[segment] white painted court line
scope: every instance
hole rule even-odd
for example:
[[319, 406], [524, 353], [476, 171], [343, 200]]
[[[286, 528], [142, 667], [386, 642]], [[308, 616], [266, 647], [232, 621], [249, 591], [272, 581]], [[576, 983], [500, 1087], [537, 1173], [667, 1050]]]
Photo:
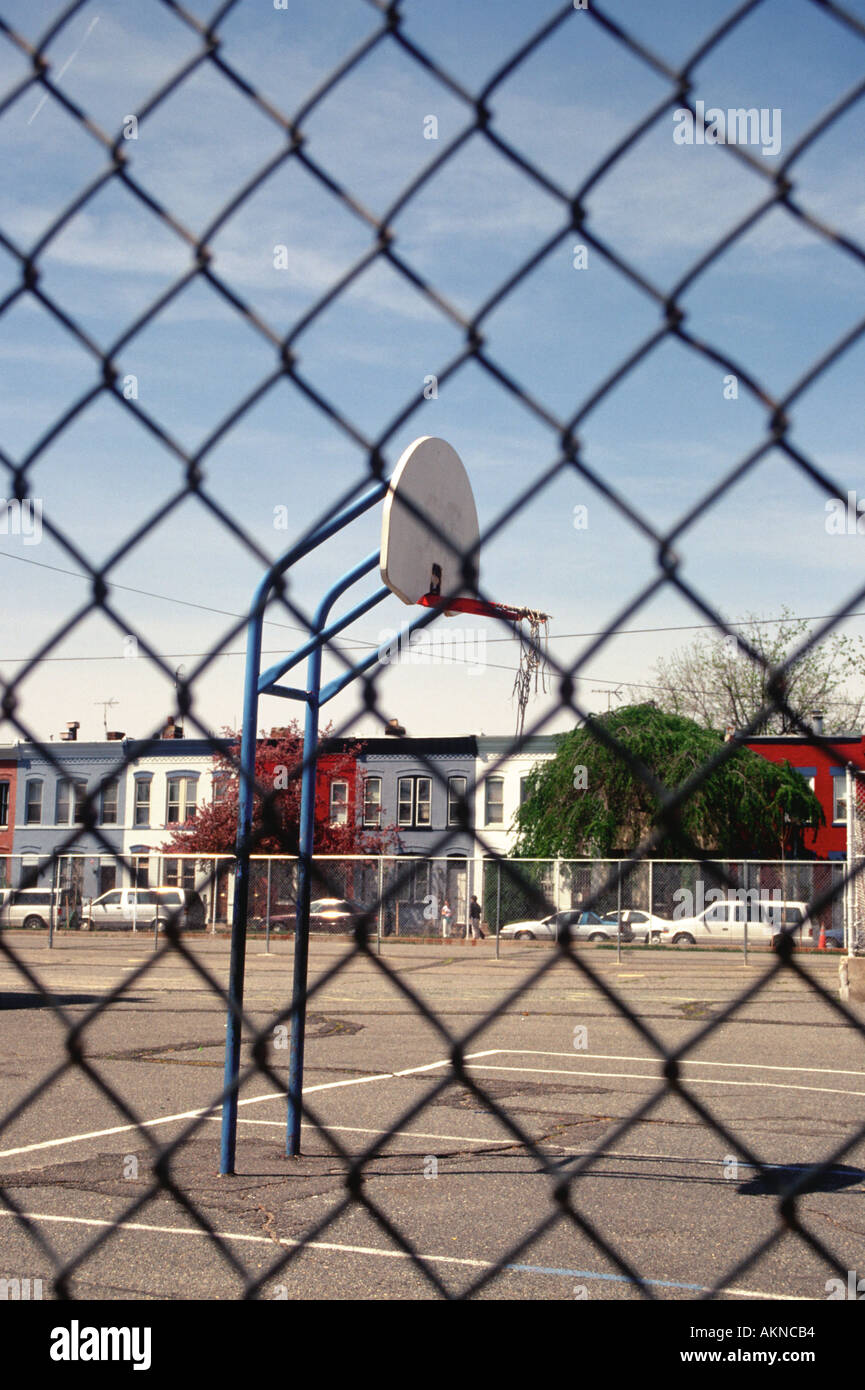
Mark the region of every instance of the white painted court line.
[[[461, 1135], [461, 1136], [398, 1130], [392, 1131], [383, 1129], [341, 1125], [327, 1123], [327, 1130], [340, 1133], [354, 1133], [374, 1135], [387, 1135], [391, 1137], [404, 1137], [414, 1139], [430, 1139], [469, 1144], [494, 1145], [505, 1143], [518, 1143], [504, 1129], [500, 1136], [493, 1138], [483, 1138]], [[239, 1117], [239, 1123], [263, 1126], [272, 1126], [284, 1130], [286, 1126], [286, 1120], [258, 1120]], [[301, 1128], [314, 1133], [318, 1132], [314, 1126], [304, 1121]], [[212, 1120], [217, 1121], [218, 1117], [213, 1116]]]
[[[138, 1125], [128, 1124], [58, 1138], [0, 1151], [0, 1158], [47, 1149], [133, 1131], [138, 1132], [158, 1126], [196, 1118], [207, 1113], [208, 1106], [142, 1121]], [[435, 1062], [394, 1072], [372, 1074], [367, 1076], [320, 1084], [304, 1088], [304, 1095], [428, 1072], [451, 1064], [450, 1057]], [[238, 1108], [275, 1100], [285, 1100], [287, 1092], [270, 1092], [265, 1095], [238, 1100]], [[467, 1055], [467, 1059], [494, 1055], [497, 1049]]]
[[[576, 1078], [588, 1077], [592, 1078], [631, 1079], [646, 1081], [656, 1084], [665, 1080], [661, 1074], [611, 1072], [607, 1071], [582, 1071], [574, 1069], [557, 1069], [505, 1066], [482, 1063], [476, 1069], [480, 1071], [539, 1074], [545, 1076], [564, 1076]], [[774, 1082], [688, 1077], [687, 1085], [708, 1085], [762, 1089], [773, 1089], [843, 1095], [853, 1097], [865, 1097], [865, 1091], [858, 1091], [842, 1088], [814, 1087]]]
[[[534, 1141], [538, 1150], [553, 1149], [567, 1157], [584, 1157], [590, 1154], [597, 1159], [632, 1162], [647, 1162], [683, 1166], [727, 1167], [730, 1160], [726, 1158], [712, 1159], [681, 1155], [633, 1153], [621, 1151], [574, 1149], [548, 1139]], [[391, 1131], [382, 1129], [328, 1124], [327, 1129], [341, 1133], [356, 1133], [394, 1137], [418, 1138], [470, 1144], [498, 1146], [505, 1142], [514, 1147], [520, 1147], [519, 1140], [502, 1136], [481, 1138], [463, 1135], [458, 1136], [408, 1131]], [[238, 1123], [285, 1128], [285, 1120], [274, 1121], [240, 1118]], [[766, 1170], [798, 1168], [806, 1165], [766, 1163], [762, 1164]], [[743, 1159], [737, 1159], [738, 1167], [758, 1170], [756, 1166]], [[317, 1133], [315, 1127], [304, 1122], [301, 1129]], [[842, 1170], [830, 1169], [829, 1175]], [[213, 1116], [212, 1120], [218, 1123], [218, 1117]], [[818, 1159], [813, 1161], [814, 1165], [822, 1161]]]
[[[574, 1053], [528, 1049], [495, 1048], [465, 1055], [464, 1060], [476, 1063], [477, 1070], [560, 1076], [663, 1081], [662, 1072], [648, 1073], [596, 1072], [575, 1069], [527, 1068], [479, 1062], [483, 1058], [508, 1055], [576, 1059]], [[0, 1151], [0, 1159], [134, 1131], [147, 1130], [159, 1126], [197, 1118], [206, 1113], [207, 1106], [143, 1121], [139, 1125], [129, 1124], [75, 1134]], [[452, 1065], [449, 1057], [434, 1062], [393, 1072], [375, 1074], [305, 1087], [305, 1095], [421, 1074]], [[752, 1063], [716, 1062], [682, 1059], [678, 1065], [810, 1074], [865, 1077], [865, 1071], [823, 1068], [791, 1067]], [[841, 1088], [816, 1087], [773, 1082], [721, 1080], [691, 1076], [688, 1083], [788, 1090], [860, 1097], [865, 1093]], [[580, 1059], [602, 1061], [625, 1061], [658, 1066], [660, 1059], [653, 1056], [580, 1053]], [[285, 1092], [270, 1092], [264, 1095], [242, 1099], [238, 1103], [238, 1108], [287, 1098]]]
[[[217, 1232], [219, 1238], [225, 1241], [270, 1245], [277, 1244], [290, 1248], [303, 1245], [305, 1249], [398, 1260], [410, 1260], [411, 1256], [404, 1251], [317, 1241], [307, 1242], [293, 1239], [253, 1235], [246, 1233]], [[199, 1228], [162, 1226], [138, 1223], [34, 1213], [23, 1213], [26, 1220], [104, 1228], [109, 1227], [124, 1231], [210, 1238], [210, 1233]], [[519, 1264], [503, 1266], [503, 1272], [537, 1274], [573, 1278], [577, 1277], [633, 1285], [632, 1281], [623, 1276], [590, 1271]], [[419, 1258], [430, 1264], [443, 1264], [482, 1269], [493, 1268], [495, 1261], [416, 1252]], [[732, 1287], [723, 1291], [724, 1295], [775, 1301], [821, 1301], [796, 1296]], [[665, 1287], [697, 1292], [708, 1292], [710, 1287], [667, 1280], [645, 1279], [643, 1283], [655, 1287]], [[0, 1216], [14, 1217], [15, 1213], [2, 1209]]]
[[[680, 1059], [678, 1065], [733, 1068], [742, 1069], [837, 1075], [849, 1075], [858, 1077], [865, 1081], [865, 1070], [848, 1070], [837, 1068], [805, 1067], [795, 1067], [757, 1063], [719, 1062], [697, 1059]], [[580, 1050], [578, 1055], [580, 1059], [642, 1062], [659, 1064], [663, 1059], [652, 1055], [591, 1054]], [[517, 1049], [499, 1048], [494, 1050], [496, 1054], [505, 1055], [550, 1057], [559, 1058], [574, 1058], [576, 1054], [573, 1050], [569, 1052]], [[476, 1056], [492, 1055], [492, 1052], [472, 1054]]]

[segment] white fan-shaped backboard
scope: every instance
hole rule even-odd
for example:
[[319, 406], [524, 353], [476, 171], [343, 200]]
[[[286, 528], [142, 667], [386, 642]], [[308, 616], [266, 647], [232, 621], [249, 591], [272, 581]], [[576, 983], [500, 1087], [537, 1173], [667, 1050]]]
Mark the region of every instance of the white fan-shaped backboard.
[[[479, 537], [477, 513], [470, 481], [458, 454], [446, 441], [435, 437], [422, 437], [413, 442], [402, 455], [389, 482], [383, 510], [380, 565], [382, 580], [405, 604], [416, 604], [428, 592], [440, 592], [444, 595], [472, 595], [475, 587], [464, 582], [462, 560], [476, 545]], [[476, 550], [472, 559], [477, 572], [478, 562]]]

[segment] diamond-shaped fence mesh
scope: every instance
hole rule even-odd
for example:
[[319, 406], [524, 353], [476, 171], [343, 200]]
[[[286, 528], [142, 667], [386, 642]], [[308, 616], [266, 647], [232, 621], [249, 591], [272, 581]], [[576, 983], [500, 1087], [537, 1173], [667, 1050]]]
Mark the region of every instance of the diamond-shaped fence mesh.
[[[840, 90], [774, 163], [741, 136], [717, 152], [748, 179], [757, 200], [727, 209], [698, 258], [658, 283], [592, 203], [647, 132], [687, 110], [698, 143], [710, 120], [694, 95], [696, 69], [765, 8], [756, 0], [720, 12], [684, 62], [665, 57], [602, 3], [560, 5], [540, 21], [531, 4], [513, 7], [514, 41], [489, 79], [472, 88], [454, 76], [433, 35], [417, 39], [410, 3], [364, 0], [342, 10], [350, 40], [323, 80], [309, 80], [303, 99], [284, 109], [256, 78], [267, 27], [239, 0], [212, 8], [166, 0], [151, 9], [176, 45], [176, 63], [113, 126], [87, 105], [60, 59], [100, 16], [82, 0], [56, 12], [37, 38], [27, 22], [0, 17], [4, 61], [0, 127], [50, 102], [87, 145], [40, 189], [38, 216], [0, 216], [3, 275], [0, 320], [13, 344], [34, 314], [81, 375], [74, 395], [46, 392], [35, 440], [20, 448], [17, 424], [0, 448], [9, 533], [34, 525], [34, 498], [71, 441], [99, 449], [87, 421], [110, 404], [129, 431], [159, 445], [163, 464], [151, 487], [117, 498], [110, 550], [40, 507], [37, 521], [60, 555], [56, 568], [86, 579], [89, 589], [3, 682], [3, 726], [40, 765], [61, 833], [36, 853], [7, 844], [7, 921], [0, 952], [17, 985], [51, 1009], [52, 1050], [37, 1081], [15, 1090], [0, 1123], [4, 1152], [23, 1153], [16, 1136], [33, 1116], [51, 1138], [50, 1114], [82, 1089], [102, 1117], [86, 1131], [124, 1127], [144, 1156], [133, 1196], [117, 1185], [69, 1241], [7, 1174], [0, 1189], [6, 1217], [27, 1234], [59, 1296], [73, 1296], [113, 1239], [164, 1201], [218, 1253], [235, 1293], [254, 1298], [277, 1279], [290, 1297], [301, 1260], [356, 1214], [420, 1277], [426, 1294], [467, 1297], [501, 1285], [541, 1241], [564, 1230], [595, 1253], [610, 1278], [647, 1299], [664, 1295], [620, 1231], [611, 1232], [584, 1193], [603, 1159], [669, 1100], [777, 1194], [771, 1216], [707, 1284], [679, 1284], [695, 1298], [721, 1295], [791, 1236], [831, 1275], [847, 1276], [827, 1230], [800, 1216], [799, 1199], [855, 1150], [865, 1136], [858, 1113], [832, 1130], [821, 1159], [781, 1175], [688, 1074], [695, 1054], [780, 982], [864, 1039], [858, 1016], [795, 952], [785, 918], [747, 984], [672, 1047], [571, 931], [559, 929], [508, 986], [489, 980], [473, 996], [470, 1022], [444, 1009], [388, 948], [409, 938], [455, 938], [469, 932], [471, 892], [499, 946], [505, 925], [563, 913], [592, 915], [652, 936], [653, 921], [697, 914], [697, 884], [809, 905], [813, 929], [843, 928], [844, 866], [825, 863], [712, 863], [682, 831], [680, 812], [709, 776], [777, 711], [788, 729], [812, 736], [809, 714], [788, 697], [787, 666], [769, 672], [767, 702], [750, 724], [677, 787], [661, 788], [587, 710], [576, 681], [607, 640], [659, 593], [672, 593], [721, 635], [735, 632], [683, 571], [673, 548], [773, 454], [830, 500], [846, 494], [821, 461], [792, 437], [792, 413], [800, 400], [842, 368], [865, 331], [865, 317], [845, 327], [777, 394], [741, 356], [689, 329], [683, 299], [722, 272], [725, 255], [773, 216], [832, 249], [859, 274], [865, 248], [796, 173], [865, 95], [865, 78]], [[333, 945], [293, 1003], [283, 976], [251, 1013], [229, 1003], [225, 964], [236, 860], [220, 846], [189, 861], [137, 845], [148, 761], [166, 747], [159, 735], [111, 744], [97, 783], [78, 792], [66, 749], [40, 736], [27, 699], [31, 676], [96, 618], [175, 691], [175, 715], [207, 751], [238, 769], [237, 754], [204, 719], [196, 696], [247, 623], [242, 611], [183, 668], [157, 649], [116, 575], [144, 541], [173, 526], [175, 592], [195, 559], [199, 518], [263, 578], [272, 559], [227, 497], [256, 489], [255, 460], [234, 464], [228, 495], [222, 444], [278, 390], [286, 390], [356, 461], [335, 486], [314, 459], [285, 485], [316, 501], [311, 523], [285, 519], [286, 546], [327, 562], [318, 592], [357, 559], [328, 548], [328, 526], [391, 473], [401, 433], [434, 391], [461, 382], [495, 389], [544, 438], [545, 464], [530, 470], [482, 529], [481, 552], [557, 481], [577, 480], [653, 548], [652, 576], [572, 663], [545, 651], [553, 702], [610, 747], [662, 806], [654, 825], [627, 859], [511, 860], [466, 810], [435, 756], [417, 757], [413, 815], [429, 796], [451, 796], [456, 810], [417, 866], [377, 853], [314, 860], [312, 930]], [[304, 1124], [329, 1155], [329, 1178], [308, 1217], [255, 1253], [222, 1230], [211, 1194], [185, 1163], [192, 1150], [215, 1156], [214, 1124], [230, 1092], [248, 1098], [250, 1080], [285, 1096], [283, 1039], [300, 1010], [315, 1013], [331, 986], [349, 995], [359, 967], [413, 1015], [438, 1061], [420, 1098], [398, 1100], [351, 1130], [333, 1122], [324, 1082], [303, 1097]], [[668, 344], [734, 380], [755, 410], [753, 439], [678, 520], [661, 526], [589, 459], [583, 438], [616, 388], [644, 372]], [[562, 970], [577, 997], [591, 997], [628, 1025], [655, 1082], [625, 1113], [595, 1117], [604, 1137], [563, 1154], [506, 1099], [492, 1075], [470, 1064], [494, 1023], [522, 1010]], [[431, 1259], [405, 1219], [366, 1180], [387, 1161], [389, 1143], [418, 1125], [422, 1134], [454, 1088], [540, 1176], [522, 1222], [487, 1259]], [[497, 94], [584, 23], [614, 55], [651, 80], [657, 94], [576, 185], [556, 179], [496, 122]], [[521, 298], [532, 276], [556, 255], [590, 256], [652, 315], [640, 339], [614, 334], [616, 348], [565, 411], [549, 405], [530, 358], [497, 357], [496, 314]], [[124, 1086], [117, 1047], [93, 1043], [139, 991], [159, 986], [172, 971], [222, 1016], [239, 1016], [248, 1050], [237, 1084], [224, 1089], [204, 1070], [170, 1133], [148, 1121], [148, 1098]], [[555, 210], [515, 263], [487, 263], [468, 311], [416, 226], [403, 238], [399, 228], [439, 177], [455, 174], [471, 146]], [[375, 213], [352, 176], [351, 113], [363, 64], [374, 64], [378, 81], [430, 83], [460, 118]], [[348, 316], [331, 332], [332, 367], [316, 336], [334, 312], [356, 308], [377, 273], [379, 307], [398, 294], [410, 297], [431, 366], [417, 390], [382, 394], [372, 416], [362, 391], [339, 389], [337, 340], [352, 325]], [[292, 175], [291, 228], [303, 242], [305, 205], [321, 207], [346, 230], [340, 263], [306, 244], [287, 328], [239, 264], [226, 230], [275, 175]], [[16, 926], [76, 931], [88, 918], [76, 859], [84, 832], [93, 875], [108, 894], [133, 892], [136, 919], [154, 938], [107, 988], [94, 966], [88, 988], [62, 996]], [[124, 366], [131, 349], [162, 329], [155, 352], [170, 376], [184, 347], [171, 335], [180, 303], [194, 294], [205, 345], [210, 321], [257, 345], [266, 367], [238, 371], [239, 397], [190, 406], [191, 425], [168, 393], [161, 411]], [[114, 331], [97, 333], [80, 283], [57, 275], [57, 248], [79, 266], [107, 253], [85, 243], [109, 199], [137, 217], [142, 248], [159, 260], [164, 283], [152, 298], [128, 274], [113, 307]], [[193, 83], [214, 84], [238, 124], [238, 144], [256, 152], [240, 173], [227, 149], [221, 201], [202, 225], [189, 218], [184, 188], [198, 179]], [[275, 849], [266, 807], [252, 834], [247, 925], [290, 937], [298, 889], [296, 843]], [[341, 677], [357, 676], [355, 705], [328, 737], [350, 738], [355, 716], [373, 714], [384, 732], [380, 668], [332, 640], [326, 650]], [[267, 619], [294, 630], [282, 652], [314, 631], [314, 602], [301, 601], [289, 575], [275, 584]], [[864, 55], [865, 23], [855, 6], [812, 0], [801, 11]], [[14, 825], [31, 829], [53, 819], [19, 765]], [[848, 926], [861, 941], [861, 816], [856, 813]], [[817, 646], [862, 601], [864, 585], [807, 637], [796, 657]], [[470, 882], [447, 856], [457, 828], [471, 837], [479, 871]], [[485, 215], [471, 183], [456, 179], [449, 192], [464, 219]], [[161, 180], [138, 135], [149, 127], [160, 156], [173, 160], [174, 184]], [[325, 118], [329, 101], [344, 94], [345, 158]], [[129, 773], [125, 833], [119, 841], [112, 785]], [[328, 900], [364, 903], [364, 921], [347, 925]], [[200, 898], [203, 920], [191, 922], [172, 891]], [[680, 861], [653, 857], [668, 834], [679, 837]], [[521, 739], [478, 775], [479, 795]], [[544, 732], [529, 706], [523, 737]], [[184, 820], [181, 785], [168, 822]], [[761, 655], [739, 638], [743, 658], [761, 664]], [[401, 1039], [394, 1037], [391, 1069], [401, 1069]], [[297, 783], [302, 756], [286, 772]]]

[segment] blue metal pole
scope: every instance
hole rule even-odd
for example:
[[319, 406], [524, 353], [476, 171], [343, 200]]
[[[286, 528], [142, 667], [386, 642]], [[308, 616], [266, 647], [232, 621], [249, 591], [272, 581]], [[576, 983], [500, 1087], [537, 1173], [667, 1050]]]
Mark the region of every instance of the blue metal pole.
[[[338, 597], [378, 564], [378, 552], [361, 562], [332, 586], [318, 608], [313, 622], [310, 642], [314, 644], [307, 661], [307, 704], [305, 724], [301, 797], [297, 898], [287, 1117], [286, 1152], [290, 1158], [300, 1154], [309, 936], [309, 912], [315, 821], [316, 783], [322, 656], [324, 643], [322, 639], [330, 609]], [[371, 606], [368, 599], [342, 621], [341, 627]], [[378, 602], [388, 591], [383, 589], [378, 596]]]
[[240, 765], [236, 858], [228, 996], [229, 1006], [227, 1021], [224, 1074], [225, 1099], [223, 1104], [220, 1165], [220, 1174], [233, 1174], [235, 1169], [236, 1136], [241, 1039], [242, 1032], [241, 1013], [243, 1000], [249, 881], [249, 861], [254, 795], [258, 693], [258, 673], [262, 643], [263, 609], [259, 606], [248, 626]]
[[[388, 595], [389, 589], [381, 588], [328, 629], [326, 619], [335, 599], [378, 564], [378, 552], [366, 558], [332, 587], [317, 610], [310, 639], [289, 658], [261, 674], [262, 631], [267, 601], [277, 581], [294, 563], [381, 500], [388, 487], [382, 482], [283, 556], [260, 581], [251, 604], [247, 640], [234, 895], [225, 1058], [220, 1173], [233, 1174], [235, 1162], [244, 973], [255, 774], [256, 736], [259, 695], [267, 693], [306, 701], [302, 789], [288, 1105], [287, 1154], [299, 1154], [304, 1053], [311, 866], [314, 846], [315, 791], [320, 706], [382, 658], [386, 644], [320, 692], [322, 651], [329, 639]], [[308, 653], [306, 691], [276, 686], [277, 678]], [[400, 638], [434, 620], [438, 612], [431, 610], [401, 633]]]
[[322, 649], [319, 645], [308, 658], [308, 681], [309, 697], [306, 711], [304, 741], [304, 763], [302, 777], [295, 943], [293, 981], [288, 1096], [286, 1153], [290, 1158], [300, 1154], [308, 960], [312, 857], [314, 845], [314, 833], [319, 712], [318, 694], [321, 677]]
[[224, 1070], [224, 1098], [221, 1129], [220, 1174], [234, 1174], [235, 1164], [239, 1069], [242, 1028], [240, 1015], [243, 1003], [249, 868], [254, 792], [256, 737], [263, 623], [268, 598], [278, 579], [297, 561], [381, 500], [387, 489], [387, 483], [380, 482], [358, 500], [346, 507], [334, 517], [321, 523], [306, 539], [290, 550], [275, 563], [257, 586], [250, 609], [244, 682], [244, 695], [235, 879]]

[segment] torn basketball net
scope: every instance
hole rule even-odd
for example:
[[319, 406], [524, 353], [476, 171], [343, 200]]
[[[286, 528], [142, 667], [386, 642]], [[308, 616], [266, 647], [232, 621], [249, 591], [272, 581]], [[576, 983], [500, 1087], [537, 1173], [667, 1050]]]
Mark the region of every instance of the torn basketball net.
[[[433, 608], [444, 608], [446, 615], [462, 612], [483, 616], [503, 618], [512, 624], [520, 644], [519, 661], [512, 693], [517, 703], [517, 736], [523, 735], [526, 708], [533, 693], [546, 692], [548, 627], [551, 615], [524, 607], [517, 607], [469, 597], [445, 597], [430, 591], [418, 601], [421, 605]], [[528, 624], [527, 630], [522, 626]]]

